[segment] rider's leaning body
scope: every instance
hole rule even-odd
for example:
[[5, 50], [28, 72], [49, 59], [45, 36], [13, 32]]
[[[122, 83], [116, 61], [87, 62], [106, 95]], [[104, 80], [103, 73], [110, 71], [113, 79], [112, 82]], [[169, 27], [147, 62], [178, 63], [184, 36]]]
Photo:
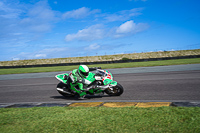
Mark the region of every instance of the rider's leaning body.
[[[74, 88], [80, 90], [80, 93], [83, 89], [84, 91], [85, 85], [86, 85], [88, 80], [86, 78], [88, 77], [89, 73], [89, 68], [85, 65], [80, 65], [78, 69], [74, 69], [70, 74], [70, 77], [72, 81], [70, 84], [72, 86], [74, 85], [72, 84], [77, 84], [78, 86], [78, 88]], [[80, 98], [85, 96], [83, 93], [82, 96], [79, 92], [80, 96]]]

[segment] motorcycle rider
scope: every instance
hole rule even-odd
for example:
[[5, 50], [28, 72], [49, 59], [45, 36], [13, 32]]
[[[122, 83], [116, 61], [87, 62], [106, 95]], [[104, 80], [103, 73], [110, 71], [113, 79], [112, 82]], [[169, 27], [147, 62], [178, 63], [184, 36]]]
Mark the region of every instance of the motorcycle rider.
[[74, 88], [80, 92], [79, 94], [79, 98], [81, 99], [85, 99], [84, 98], [86, 94], [86, 93], [83, 92], [84, 88], [84, 85], [86, 81], [87, 76], [88, 78], [89, 72], [89, 68], [85, 65], [80, 65], [78, 69], [74, 69], [72, 72], [70, 76], [71, 80], [71, 84], [69, 85], [73, 84], [77, 84], [78, 86], [78, 88]]

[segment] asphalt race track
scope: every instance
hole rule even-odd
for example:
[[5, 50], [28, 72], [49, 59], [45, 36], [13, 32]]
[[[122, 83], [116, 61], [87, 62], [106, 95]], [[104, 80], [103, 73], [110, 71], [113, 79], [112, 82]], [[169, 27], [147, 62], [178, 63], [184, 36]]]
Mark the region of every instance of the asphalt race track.
[[[89, 96], [85, 98], [84, 102], [101, 101], [160, 101], [177, 102], [181, 101], [196, 102], [200, 102], [200, 64], [195, 64], [191, 65], [181, 65], [171, 66], [149, 67], [135, 68], [113, 69], [108, 70], [113, 73], [114, 79], [120, 83], [124, 88], [124, 92], [121, 96], [117, 97], [101, 96]], [[39, 102], [68, 102], [81, 101], [73, 98], [65, 98], [58, 93], [55, 88], [58, 82], [56, 78], [54, 78], [55, 75], [63, 72], [55, 72], [51, 73], [25, 74], [3, 75], [0, 75], [0, 103], [16, 103]]]

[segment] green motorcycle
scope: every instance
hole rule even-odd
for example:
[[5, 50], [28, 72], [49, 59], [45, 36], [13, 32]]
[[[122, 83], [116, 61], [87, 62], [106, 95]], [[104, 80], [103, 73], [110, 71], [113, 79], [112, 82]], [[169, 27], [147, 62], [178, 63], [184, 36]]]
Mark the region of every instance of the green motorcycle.
[[[119, 96], [123, 93], [124, 89], [123, 88], [120, 84], [115, 81], [113, 81], [113, 76], [110, 72], [106, 70], [102, 70], [101, 68], [89, 68], [90, 71], [87, 78], [82, 81], [72, 84], [72, 79], [71, 77], [72, 73], [67, 74], [69, 73], [60, 74], [55, 76], [60, 82], [57, 86], [57, 91], [62, 95], [65, 97], [75, 97], [80, 96], [80, 97], [88, 95], [104, 95], [104, 93], [108, 94], [110, 96]], [[82, 83], [84, 84], [84, 88], [82, 90], [78, 88], [78, 83]]]

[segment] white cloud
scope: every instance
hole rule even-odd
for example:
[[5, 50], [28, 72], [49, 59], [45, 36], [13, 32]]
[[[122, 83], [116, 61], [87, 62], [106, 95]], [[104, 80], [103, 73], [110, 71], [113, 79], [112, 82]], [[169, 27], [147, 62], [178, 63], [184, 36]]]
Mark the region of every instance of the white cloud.
[[86, 29], [80, 30], [75, 34], [68, 34], [65, 39], [67, 41], [79, 40], [80, 41], [90, 41], [98, 39], [101, 39], [105, 36], [103, 26], [98, 24], [96, 25], [90, 26], [90, 27]]
[[38, 32], [45, 32], [51, 30], [52, 26], [51, 24], [42, 24], [42, 23], [38, 25], [33, 25], [29, 28], [33, 31]]
[[25, 7], [14, 2], [11, 2], [11, 3], [7, 1], [0, 1], [0, 42], [5, 40], [11, 40], [12, 38], [12, 34], [13, 36], [15, 32], [21, 32], [19, 27], [21, 27], [18, 25], [20, 18], [21, 14], [25, 13], [24, 12]]
[[20, 58], [13, 58], [12, 60], [17, 61], [15, 60], [20, 60]]
[[[131, 21], [128, 21], [121, 25], [113, 31], [114, 28], [107, 29], [106, 30], [102, 24], [99, 24], [93, 25], [87, 28], [80, 30], [76, 33], [71, 34], [67, 34], [65, 38], [66, 41], [72, 41], [76, 40], [81, 41], [90, 41], [100, 39], [102, 39], [106, 37], [121, 37], [126, 36], [140, 32], [147, 29], [148, 27], [148, 25], [144, 23], [137, 23], [139, 24], [134, 23], [131, 19]], [[134, 9], [127, 10], [123, 10], [113, 14], [105, 14], [97, 17], [102, 17], [108, 21], [108, 22], [119, 21], [125, 21], [130, 18], [136, 16], [141, 15], [141, 11], [145, 8], [132, 8]], [[70, 18], [78, 19], [83, 18], [89, 15], [99, 12], [99, 10], [90, 10], [89, 8], [83, 7], [78, 9], [70, 11], [69, 11], [63, 14], [63, 18], [69, 19]]]
[[38, 58], [46, 58], [48, 56], [45, 54], [36, 54], [35, 57]]
[[117, 12], [113, 14], [106, 14], [104, 18], [105, 19], [110, 22], [119, 21], [123, 21], [128, 20], [132, 17], [137, 16], [143, 14], [140, 12], [144, 9], [142, 8], [134, 8], [130, 10], [124, 10]]
[[81, 41], [91, 41], [101, 39], [108, 37], [113, 38], [118, 38], [126, 36], [131, 36], [129, 35], [135, 34], [139, 32], [141, 32], [147, 29], [148, 29], [149, 25], [145, 23], [134, 23], [134, 21], [132, 20], [128, 21], [127, 21], [119, 26], [119, 27], [107, 29], [102, 25], [98, 24], [82, 30], [80, 30], [75, 34], [70, 34], [66, 35], [65, 40], [68, 41], [72, 41], [76, 40]]
[[22, 19], [20, 23], [20, 24], [25, 26], [29, 29], [35, 32], [43, 32], [50, 31], [52, 28], [53, 22], [57, 20], [56, 13], [56, 12], [51, 9], [47, 2], [48, 1], [40, 1], [33, 6], [33, 7], [28, 10], [27, 15], [28, 17]]
[[91, 10], [89, 9], [91, 8], [83, 7], [78, 9], [70, 11], [69, 11], [63, 14], [63, 18], [67, 19], [72, 18], [77, 19], [84, 18], [92, 14], [94, 14], [99, 12], [101, 11], [97, 9]]
[[24, 12], [22, 11], [24, 10], [20, 9], [22, 7], [16, 4], [17, 3], [13, 3], [9, 5], [7, 5], [7, 4], [0, 1], [0, 17], [10, 19], [14, 19], [19, 18], [20, 14]]
[[0, 43], [7, 42], [5, 45], [10, 45], [15, 46], [19, 44], [25, 40], [29, 40], [30, 41], [36, 39], [36, 37], [40, 37], [44, 33], [49, 31], [53, 28], [54, 24], [54, 23], [57, 19], [56, 14], [56, 12], [51, 9], [47, 2], [49, 1], [40, 1], [32, 5], [28, 4], [21, 3], [16, 1], [0, 1], [0, 29]]
[[138, 33], [139, 32], [141, 32], [147, 29], [148, 29], [149, 25], [145, 23], [139, 23], [137, 24], [133, 22], [135, 21], [132, 20], [128, 21], [120, 25], [116, 30], [115, 38], [116, 36], [117, 38], [120, 37], [127, 36]]
[[69, 50], [69, 49], [65, 47], [61, 47], [63, 48], [53, 48], [43, 49], [39, 51], [33, 52], [22, 52], [11, 59], [15, 60], [13, 59], [17, 60], [30, 59], [36, 59], [51, 58], [55, 58], [55, 53], [57, 57], [65, 57], [67, 56], [67, 52], [65, 52]]
[[90, 50], [88, 51], [92, 50], [95, 50], [99, 48], [101, 48], [99, 47], [101, 46], [96, 43], [89, 45], [89, 47], [86, 47], [85, 50]]
[[131, 32], [135, 30], [136, 24], [131, 20], [132, 21], [128, 21], [124, 23], [117, 28], [116, 33], [121, 33], [119, 34], [123, 33], [121, 34], [126, 33], [127, 33]]

